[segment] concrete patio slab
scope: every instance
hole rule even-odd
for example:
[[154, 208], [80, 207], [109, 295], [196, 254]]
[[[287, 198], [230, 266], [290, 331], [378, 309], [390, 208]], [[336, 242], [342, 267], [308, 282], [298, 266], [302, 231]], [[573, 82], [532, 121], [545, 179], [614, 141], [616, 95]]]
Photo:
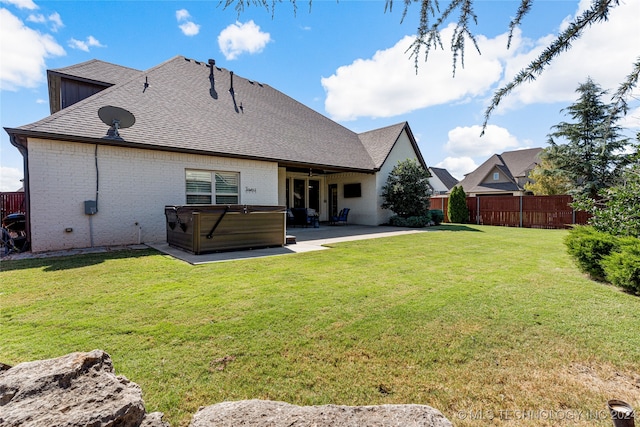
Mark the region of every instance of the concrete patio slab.
[[399, 235], [419, 233], [427, 231], [427, 229], [400, 229], [396, 227], [351, 225], [345, 226], [323, 226], [316, 228], [287, 228], [287, 235], [295, 236], [297, 243], [280, 247], [212, 253], [196, 255], [180, 249], [170, 246], [165, 242], [149, 243], [148, 246], [176, 258], [194, 265], [266, 257], [330, 249], [326, 245], [340, 242], [388, 237]]
[[196, 255], [170, 246], [165, 242], [145, 243], [147, 244], [106, 247], [97, 247], [41, 253], [24, 252], [2, 256], [2, 261], [36, 258], [43, 258], [60, 257], [96, 253], [103, 253], [121, 250], [138, 250], [150, 247], [175, 258], [194, 265], [291, 254], [330, 249], [326, 245], [341, 242], [386, 237], [425, 232], [430, 229], [411, 229], [383, 226], [367, 226], [359, 225], [337, 226], [330, 226], [322, 224], [319, 228], [287, 228], [287, 235], [295, 236], [297, 243], [280, 247], [224, 252]]

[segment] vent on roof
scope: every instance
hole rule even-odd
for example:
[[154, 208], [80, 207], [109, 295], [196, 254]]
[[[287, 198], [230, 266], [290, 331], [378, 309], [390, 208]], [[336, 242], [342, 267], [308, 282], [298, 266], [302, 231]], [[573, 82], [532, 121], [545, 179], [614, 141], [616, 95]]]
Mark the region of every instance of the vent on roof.
[[119, 129], [129, 128], [135, 124], [135, 116], [130, 112], [122, 108], [108, 105], [110, 106], [102, 106], [98, 111], [98, 115], [102, 122], [109, 126], [106, 137], [109, 138], [121, 139], [119, 133]]
[[210, 67], [210, 73], [209, 77], [210, 83], [210, 96], [214, 99], [218, 99], [218, 95], [216, 90], [215, 89], [214, 69], [215, 65], [215, 61], [214, 59], [210, 59], [209, 58], [208, 63]]

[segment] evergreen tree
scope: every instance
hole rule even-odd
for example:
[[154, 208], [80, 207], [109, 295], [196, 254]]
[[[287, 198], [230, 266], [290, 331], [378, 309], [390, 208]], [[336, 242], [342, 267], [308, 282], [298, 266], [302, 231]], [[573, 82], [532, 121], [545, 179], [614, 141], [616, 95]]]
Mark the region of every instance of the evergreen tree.
[[549, 147], [545, 156], [557, 167], [555, 171], [571, 181], [575, 194], [585, 194], [595, 198], [599, 190], [609, 187], [616, 183], [624, 166], [629, 162], [629, 156], [622, 153], [629, 146], [629, 140], [620, 136], [621, 128], [615, 124], [620, 115], [613, 110], [613, 106], [603, 103], [601, 97], [607, 93], [589, 78], [585, 83], [579, 85], [576, 91], [580, 95], [577, 101], [566, 109], [566, 113], [572, 118], [574, 122], [562, 122], [553, 127], [554, 131], [549, 136]]
[[407, 218], [413, 216], [424, 216], [428, 214], [432, 189], [429, 183], [430, 172], [423, 167], [414, 159], [407, 159], [404, 161], [400, 161], [392, 170], [387, 178], [386, 184], [382, 187], [382, 195], [383, 201], [382, 208], [389, 209], [402, 218]]
[[464, 223], [468, 222], [469, 212], [466, 200], [466, 194], [462, 186], [455, 186], [452, 190], [449, 196], [448, 203], [448, 213], [449, 221], [453, 223]]

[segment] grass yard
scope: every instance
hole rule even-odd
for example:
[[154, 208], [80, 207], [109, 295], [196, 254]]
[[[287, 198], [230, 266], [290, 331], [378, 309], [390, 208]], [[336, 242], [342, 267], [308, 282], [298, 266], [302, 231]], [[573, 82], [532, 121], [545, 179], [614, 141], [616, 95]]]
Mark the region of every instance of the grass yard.
[[0, 362], [11, 364], [100, 348], [111, 354], [116, 371], [141, 385], [148, 411], [162, 411], [172, 426], [186, 426], [198, 407], [224, 401], [256, 398], [283, 401], [299, 405], [417, 403], [437, 407], [457, 426], [496, 425], [554, 425], [611, 426], [605, 403], [611, 398], [624, 399], [640, 411], [640, 299], [610, 286], [589, 280], [579, 272], [566, 253], [562, 240], [566, 231], [444, 225], [440, 231], [336, 244], [332, 250], [267, 258], [192, 266], [151, 250], [60, 258], [2, 262], [0, 277]]

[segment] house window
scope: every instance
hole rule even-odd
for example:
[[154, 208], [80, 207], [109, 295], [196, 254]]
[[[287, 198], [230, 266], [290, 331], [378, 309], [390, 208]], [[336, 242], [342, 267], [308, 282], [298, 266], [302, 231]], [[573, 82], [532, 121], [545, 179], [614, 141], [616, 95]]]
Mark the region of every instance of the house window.
[[191, 170], [186, 170], [186, 204], [239, 204], [239, 173], [235, 172], [218, 172]]
[[498, 172], [494, 172], [493, 175], [493, 180], [496, 181], [500, 179], [499, 174]]

